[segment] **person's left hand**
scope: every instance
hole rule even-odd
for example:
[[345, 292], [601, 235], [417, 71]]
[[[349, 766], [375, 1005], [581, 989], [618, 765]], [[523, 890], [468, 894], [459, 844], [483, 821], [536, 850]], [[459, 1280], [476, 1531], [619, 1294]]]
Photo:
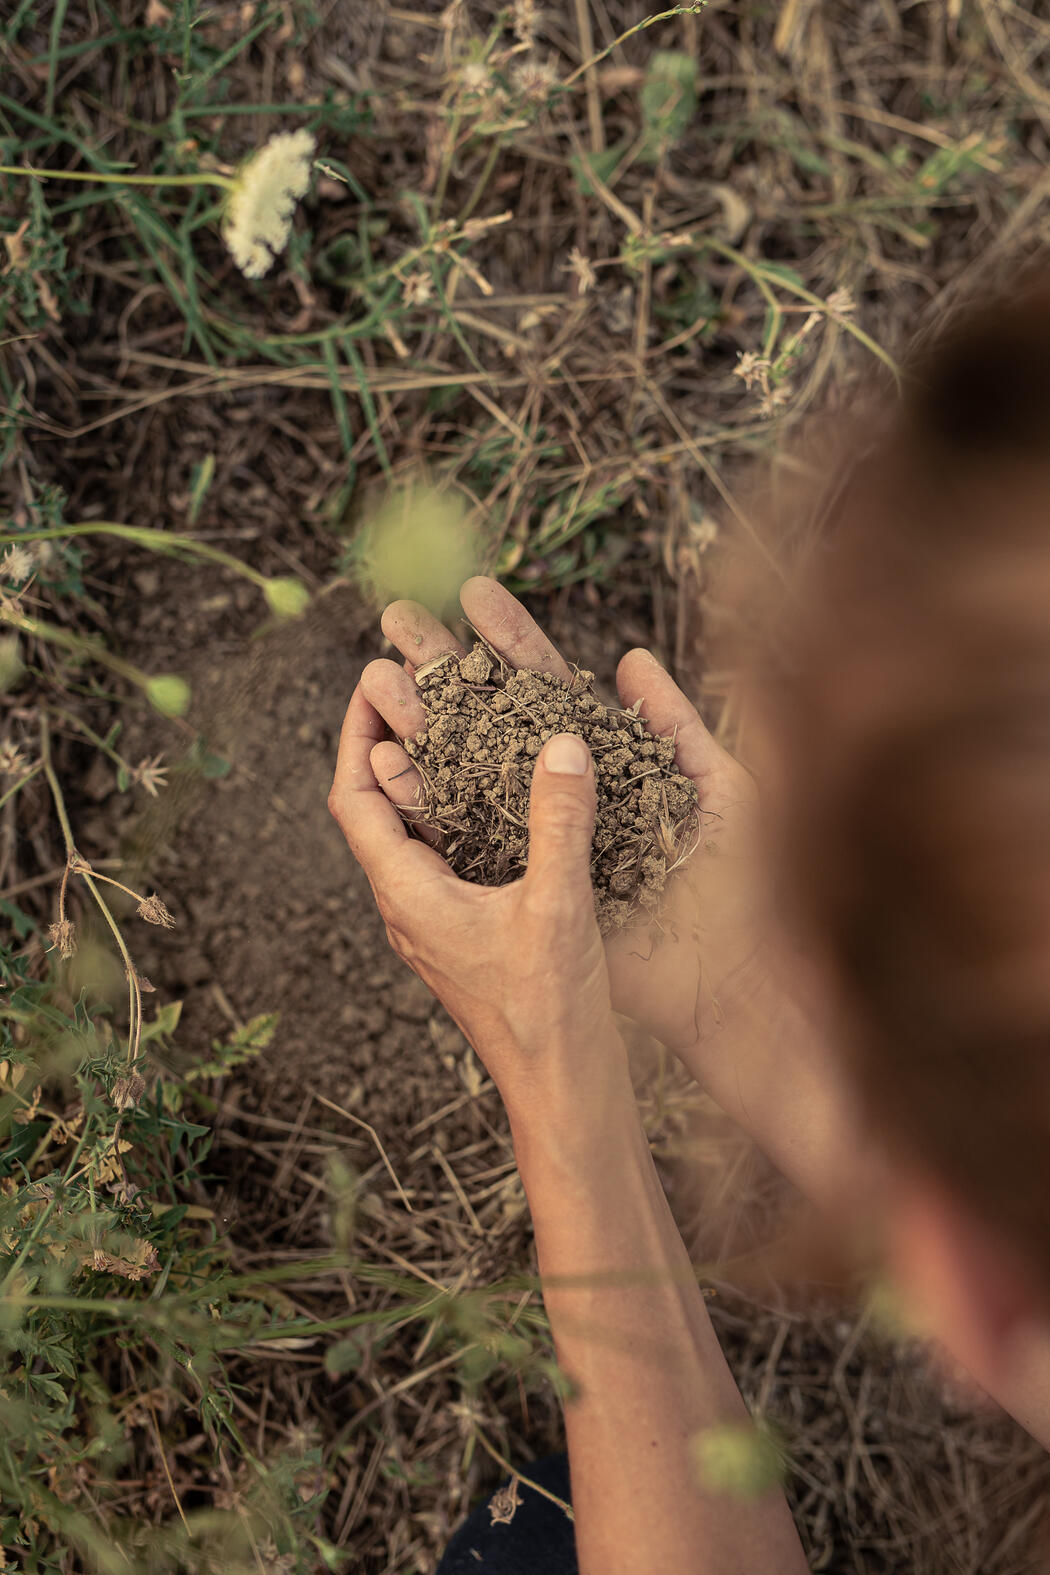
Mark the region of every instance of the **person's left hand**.
[[528, 869], [523, 879], [496, 889], [459, 880], [439, 853], [410, 834], [376, 778], [384, 772], [384, 756], [400, 748], [388, 740], [386, 724], [358, 686], [352, 696], [343, 726], [329, 807], [370, 882], [392, 946], [422, 979], [454, 1018], [494, 1079], [513, 1122], [555, 1107], [569, 1111], [584, 1091], [595, 1092], [594, 1078], [603, 1085], [625, 1053], [614, 1025], [605, 955], [595, 916], [590, 866], [596, 800], [593, 764], [583, 739], [563, 734], [549, 740], [537, 758], [530, 797]]

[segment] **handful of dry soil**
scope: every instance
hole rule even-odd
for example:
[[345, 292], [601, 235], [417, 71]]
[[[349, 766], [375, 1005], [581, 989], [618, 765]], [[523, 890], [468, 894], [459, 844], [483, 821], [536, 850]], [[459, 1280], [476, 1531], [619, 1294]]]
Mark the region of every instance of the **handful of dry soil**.
[[423, 817], [445, 835], [445, 857], [460, 878], [498, 887], [524, 874], [528, 851], [528, 801], [534, 762], [544, 743], [557, 732], [572, 732], [584, 738], [595, 760], [598, 814], [590, 866], [601, 933], [620, 928], [640, 910], [654, 911], [670, 869], [687, 853], [697, 824], [695, 785], [674, 768], [675, 742], [651, 735], [635, 712], [605, 706], [593, 692], [593, 674], [579, 669], [568, 682], [547, 673], [510, 669], [492, 649], [479, 642], [462, 660], [451, 654], [418, 668], [416, 680], [428, 721], [427, 729], [404, 743], [424, 779]]

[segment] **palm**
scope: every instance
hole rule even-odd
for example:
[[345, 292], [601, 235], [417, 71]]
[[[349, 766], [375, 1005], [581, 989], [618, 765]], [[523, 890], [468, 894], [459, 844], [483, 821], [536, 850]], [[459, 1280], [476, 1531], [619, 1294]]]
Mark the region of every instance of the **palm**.
[[727, 757], [725, 767], [717, 767], [698, 781], [700, 829], [694, 852], [669, 880], [659, 912], [652, 919], [645, 917], [605, 940], [613, 1004], [667, 1046], [680, 1051], [705, 1036], [718, 1021], [720, 984], [749, 958], [755, 947], [754, 800], [750, 777]]
[[[632, 650], [621, 662], [616, 676], [622, 705], [641, 703], [641, 714], [655, 733], [676, 735], [678, 767], [697, 784], [701, 833], [694, 853], [669, 881], [665, 901], [656, 920], [642, 920], [607, 938], [606, 950], [613, 1004], [673, 1049], [690, 1045], [717, 1020], [717, 987], [753, 950], [754, 793], [750, 777], [713, 741], [687, 699], [648, 652]], [[405, 658], [405, 668], [381, 659], [368, 665], [361, 679], [365, 695], [400, 740], [423, 729], [426, 720], [412, 675], [416, 667], [460, 646], [448, 629], [415, 603], [401, 602], [386, 608], [383, 631]], [[469, 622], [513, 667], [548, 671], [567, 678], [571, 669], [520, 603], [493, 579], [477, 578], [463, 586], [462, 605]], [[402, 808], [419, 804], [420, 779], [400, 743], [379, 743], [374, 752], [375, 773], [388, 796]]]

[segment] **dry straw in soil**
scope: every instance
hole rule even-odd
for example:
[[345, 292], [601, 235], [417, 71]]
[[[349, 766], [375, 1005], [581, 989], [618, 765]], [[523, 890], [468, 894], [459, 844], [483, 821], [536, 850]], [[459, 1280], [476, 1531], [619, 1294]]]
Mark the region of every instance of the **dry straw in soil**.
[[674, 768], [675, 739], [652, 736], [636, 712], [607, 706], [594, 693], [592, 673], [578, 668], [567, 682], [549, 673], [511, 669], [490, 646], [479, 640], [464, 659], [449, 654], [419, 668], [416, 678], [429, 726], [405, 744], [423, 779], [422, 810], [404, 812], [409, 820], [423, 818], [443, 833], [448, 863], [463, 879], [498, 887], [524, 874], [528, 853], [528, 802], [533, 768], [544, 743], [558, 732], [581, 735], [595, 760], [597, 811], [591, 868], [599, 926], [605, 934], [621, 927], [639, 910], [654, 912], [670, 871], [692, 851], [697, 823], [695, 785]]

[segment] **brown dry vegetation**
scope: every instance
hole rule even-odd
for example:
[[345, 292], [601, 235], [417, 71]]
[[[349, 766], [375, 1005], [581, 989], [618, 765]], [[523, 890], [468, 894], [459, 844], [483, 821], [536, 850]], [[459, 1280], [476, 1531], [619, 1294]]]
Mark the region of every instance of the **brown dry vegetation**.
[[[120, 748], [134, 761], [162, 750], [173, 771], [157, 800], [130, 799], [73, 720], [56, 729], [55, 748], [80, 852], [155, 884], [179, 920], [135, 954], [164, 997], [185, 1000], [175, 1058], [199, 1061], [213, 1038], [265, 1010], [281, 1012], [275, 1039], [257, 1060], [201, 1090], [217, 1138], [192, 1200], [218, 1220], [235, 1270], [284, 1278], [275, 1303], [326, 1328], [236, 1354], [236, 1414], [259, 1458], [312, 1439], [325, 1451], [316, 1529], [363, 1575], [425, 1573], [478, 1492], [561, 1443], [558, 1404], [544, 1360], [526, 1213], [497, 1096], [455, 1029], [389, 953], [368, 892], [323, 810], [339, 722], [357, 671], [380, 647], [374, 619], [346, 572], [346, 543], [386, 479], [427, 469], [466, 500], [489, 562], [605, 687], [625, 644], [650, 644], [692, 688], [725, 738], [735, 733], [727, 679], [703, 660], [711, 565], [736, 514], [738, 478], [807, 411], [845, 401], [910, 340], [981, 281], [1046, 239], [1049, 22], [1037, 1], [947, 0], [901, 7], [886, 0], [722, 0], [614, 42], [641, 14], [620, 0], [543, 7], [533, 35], [491, 0], [210, 6], [193, 29], [195, 89], [180, 88], [182, 7], [74, 0], [19, 8], [4, 45], [0, 126], [7, 162], [166, 171], [237, 160], [278, 125], [311, 125], [331, 166], [300, 209], [293, 246], [261, 285], [240, 279], [195, 193], [98, 200], [41, 221], [37, 269], [9, 252], [4, 333], [4, 501], [14, 520], [36, 517], [48, 486], [64, 489], [63, 517], [180, 529], [271, 574], [300, 574], [318, 594], [301, 624], [261, 630], [258, 594], [227, 574], [90, 538], [83, 596], [48, 612], [66, 626], [97, 632], [147, 672], [180, 672], [194, 688], [189, 717], [171, 724], [130, 702]], [[849, 1302], [812, 1306], [730, 1286], [724, 1269], [710, 1308], [746, 1397], [783, 1429], [793, 1461], [790, 1491], [815, 1570], [1021, 1575], [1046, 1494], [1042, 1453], [1010, 1422], [960, 1405], [914, 1349], [880, 1340]], [[783, 1188], [651, 1046], [637, 1046], [639, 1094], [682, 1226], [700, 1261], [745, 1257], [782, 1228]], [[154, 1394], [155, 1427], [138, 1426], [122, 1512], [159, 1523], [238, 1494], [213, 1464], [192, 1410]], [[39, 780], [3, 808], [0, 897], [49, 922], [63, 845]], [[114, 702], [61, 667], [51, 646], [25, 639], [29, 675], [3, 698], [11, 741], [33, 740], [35, 708], [51, 704], [105, 734]], [[642, 156], [644, 78], [655, 49], [680, 52], [698, 66], [698, 109], [656, 161]], [[3, 230], [33, 218], [24, 182], [6, 183]], [[262, 1549], [260, 1569], [322, 1568], [309, 1539], [286, 1564]], [[185, 768], [203, 740], [226, 776]], [[770, 347], [769, 366], [738, 377], [738, 356]], [[489, 42], [500, 71], [463, 81]]]

